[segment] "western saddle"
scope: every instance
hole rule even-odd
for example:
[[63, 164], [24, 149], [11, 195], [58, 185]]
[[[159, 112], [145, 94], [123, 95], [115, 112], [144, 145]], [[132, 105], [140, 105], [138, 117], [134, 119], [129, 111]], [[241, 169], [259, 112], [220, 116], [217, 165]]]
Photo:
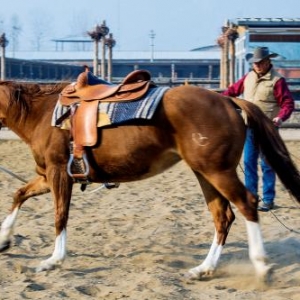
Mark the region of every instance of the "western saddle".
[[88, 182], [89, 166], [85, 152], [85, 147], [95, 145], [97, 141], [97, 133], [98, 109], [99, 101], [108, 102], [131, 101], [140, 99], [146, 94], [150, 87], [155, 86], [151, 80], [151, 74], [145, 70], [135, 70], [127, 75], [120, 84], [115, 85], [98, 78], [91, 73], [87, 66], [84, 71], [79, 75], [76, 82], [68, 85], [63, 90], [60, 95], [59, 100], [62, 105], [69, 107], [67, 113], [55, 122], [58, 124], [69, 116], [71, 126], [70, 131], [71, 135], [70, 146], [70, 157], [68, 165], [68, 173], [75, 181], [80, 182], [85, 186]]
[[139, 99], [145, 95], [152, 83], [151, 80], [151, 76], [149, 72], [145, 70], [136, 70], [128, 74], [119, 85], [115, 85], [98, 78], [95, 76], [87, 69], [79, 75], [75, 84], [68, 85], [62, 92], [60, 96], [60, 101], [62, 105], [70, 106], [71, 104], [84, 101], [89, 102], [96, 100], [109, 102], [124, 101], [130, 101]]

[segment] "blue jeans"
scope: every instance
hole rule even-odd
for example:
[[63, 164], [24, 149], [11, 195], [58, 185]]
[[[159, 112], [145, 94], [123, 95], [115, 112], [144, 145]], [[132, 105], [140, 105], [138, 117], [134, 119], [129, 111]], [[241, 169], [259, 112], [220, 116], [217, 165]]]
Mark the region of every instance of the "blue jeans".
[[255, 146], [254, 141], [253, 131], [248, 128], [244, 148], [244, 157], [245, 179], [245, 184], [248, 190], [258, 197], [258, 180], [259, 182], [258, 173], [258, 163], [259, 157], [262, 172], [263, 194], [263, 202], [269, 204], [273, 203], [275, 196], [275, 187], [276, 175], [272, 168], [268, 165], [264, 158], [257, 147]]

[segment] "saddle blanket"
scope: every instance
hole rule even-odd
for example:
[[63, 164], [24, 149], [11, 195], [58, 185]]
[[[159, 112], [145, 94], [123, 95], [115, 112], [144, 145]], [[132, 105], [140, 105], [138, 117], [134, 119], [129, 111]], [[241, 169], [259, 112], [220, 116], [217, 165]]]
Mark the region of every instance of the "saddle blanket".
[[[105, 102], [105, 100], [99, 101], [98, 110], [98, 127], [115, 124], [120, 124], [127, 121], [140, 118], [145, 119], [151, 119], [164, 94], [170, 87], [152, 87], [142, 99], [132, 101], [114, 102]], [[69, 118], [65, 119], [61, 124], [56, 124], [58, 119], [62, 117], [69, 110], [69, 106], [64, 106], [58, 101], [55, 107], [52, 117], [51, 125], [63, 129], [70, 129], [70, 123]]]

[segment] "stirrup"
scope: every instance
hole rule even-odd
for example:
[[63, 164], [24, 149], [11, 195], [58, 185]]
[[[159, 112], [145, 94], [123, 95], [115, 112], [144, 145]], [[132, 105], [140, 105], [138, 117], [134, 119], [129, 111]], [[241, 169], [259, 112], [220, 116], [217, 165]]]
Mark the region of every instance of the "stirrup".
[[[81, 182], [84, 181], [88, 181], [87, 178], [87, 177], [89, 173], [89, 165], [85, 154], [84, 152], [82, 158], [74, 158], [74, 154], [70, 154], [70, 156], [67, 167], [67, 172], [69, 176]], [[76, 171], [74, 173], [72, 170], [72, 169]]]

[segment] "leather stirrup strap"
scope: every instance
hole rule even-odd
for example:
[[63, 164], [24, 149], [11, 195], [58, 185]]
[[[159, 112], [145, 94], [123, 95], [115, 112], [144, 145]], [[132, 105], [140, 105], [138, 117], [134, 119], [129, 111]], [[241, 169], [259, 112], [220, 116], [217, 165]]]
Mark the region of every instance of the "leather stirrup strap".
[[98, 107], [98, 101], [92, 101], [88, 102], [84, 101], [81, 101], [79, 106], [74, 116], [73, 125], [73, 137], [75, 145], [77, 146], [81, 145], [86, 146], [92, 146], [96, 144], [97, 140], [97, 123], [98, 113], [97, 115]]

